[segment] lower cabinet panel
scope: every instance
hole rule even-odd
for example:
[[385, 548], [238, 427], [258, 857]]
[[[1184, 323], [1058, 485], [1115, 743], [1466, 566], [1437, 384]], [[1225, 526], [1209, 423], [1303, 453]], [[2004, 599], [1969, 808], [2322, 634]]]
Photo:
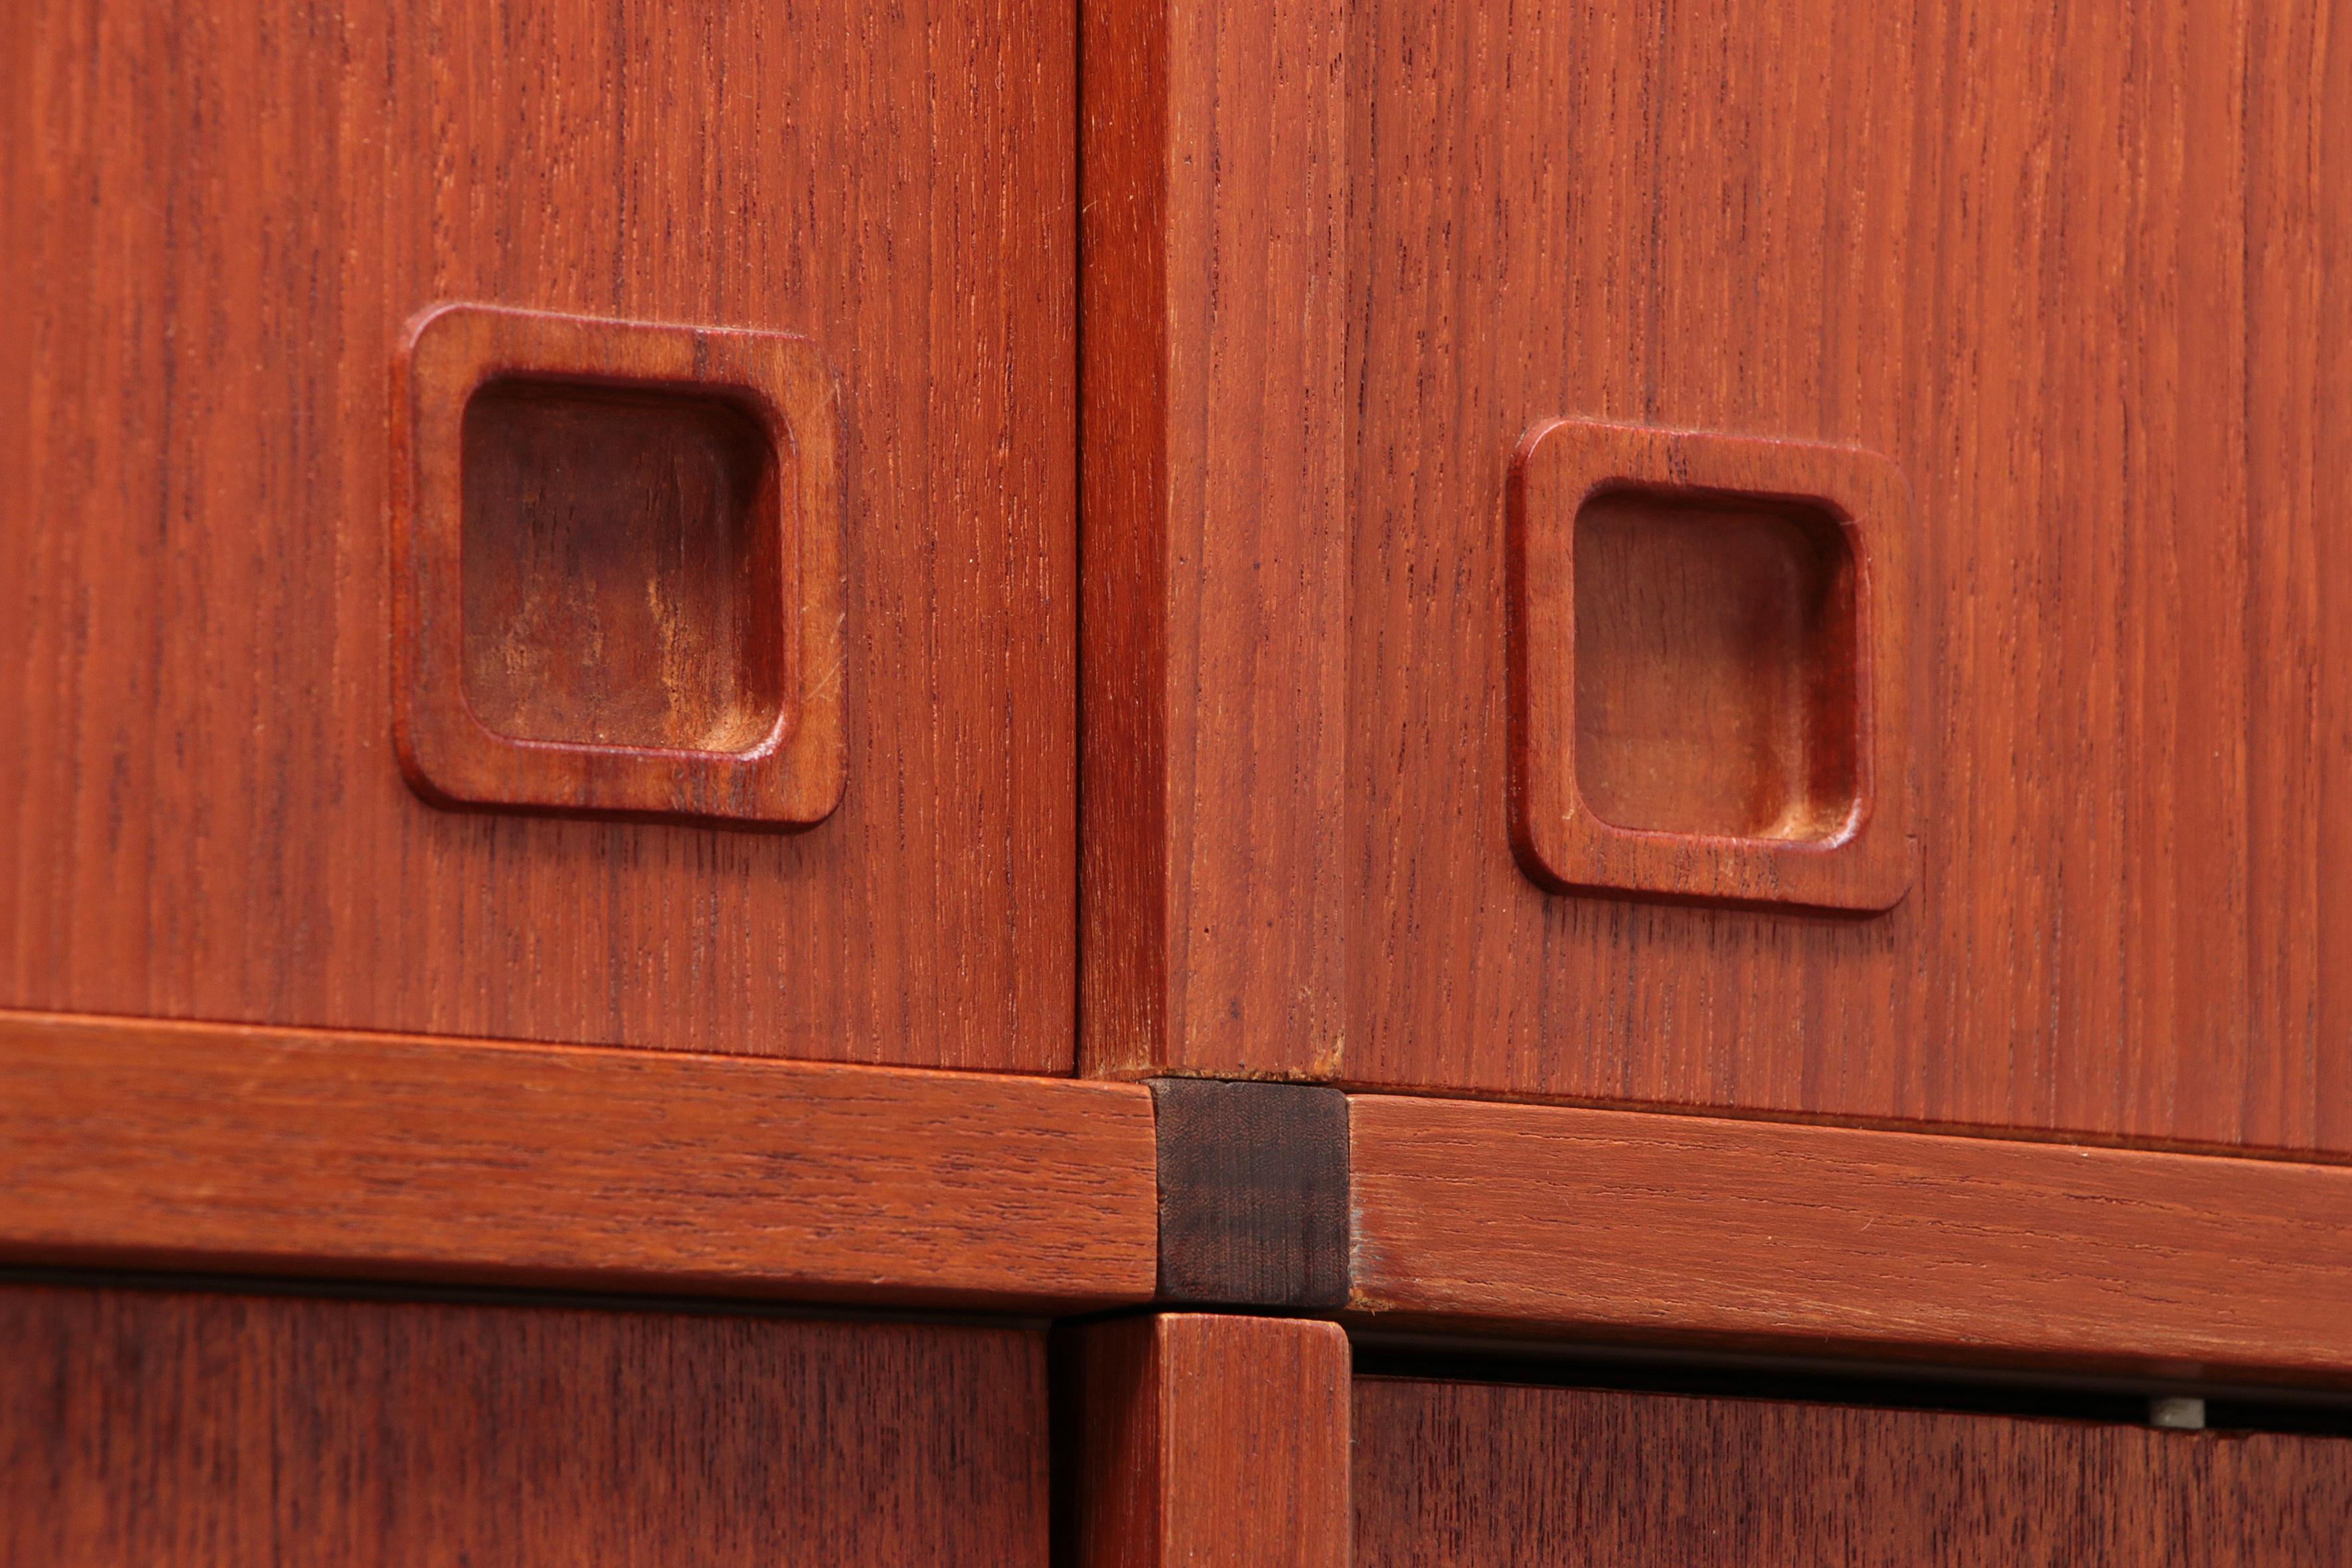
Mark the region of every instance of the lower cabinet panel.
[[1354, 1568], [1491, 1568], [1530, 1563], [1573, 1563], [1584, 1568], [1750, 1568], [1759, 1563], [1837, 1564], [1863, 1568], [1998, 1568], [2092, 1563], [2310, 1568], [2344, 1563], [2352, 1503], [2352, 1439], [2173, 1431], [2130, 1426], [1520, 1386], [1366, 1378], [1354, 1384]]
[[0, 1296], [0, 1560], [11, 1564], [308, 1564], [376, 1568], [611, 1564], [1044, 1565], [1046, 1556], [1046, 1420], [1043, 1337], [1027, 1331], [982, 1328], [12, 1286]]

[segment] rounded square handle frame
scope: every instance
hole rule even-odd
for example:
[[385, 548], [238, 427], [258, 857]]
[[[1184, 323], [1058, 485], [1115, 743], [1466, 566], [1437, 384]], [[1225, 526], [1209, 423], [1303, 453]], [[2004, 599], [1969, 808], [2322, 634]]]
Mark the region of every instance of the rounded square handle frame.
[[[411, 322], [395, 362], [393, 390], [394, 730], [399, 762], [413, 788], [436, 805], [571, 814], [647, 816], [730, 824], [807, 826], [833, 813], [845, 786], [841, 493], [838, 477], [839, 398], [833, 376], [809, 340], [786, 333], [600, 320], [472, 304], [429, 309]], [[752, 733], [714, 749], [515, 734], [485, 723], [467, 692], [467, 410], [485, 387], [541, 384], [587, 397], [608, 394], [734, 410], [763, 443], [757, 548], [774, 566], [765, 602], [751, 606], [767, 632], [760, 658], [774, 699]]]
[[[1915, 872], [1910, 762], [1913, 690], [1909, 491], [1889, 460], [1855, 448], [1553, 418], [1529, 429], [1512, 458], [1507, 503], [1509, 635], [1511, 837], [1520, 865], [1538, 884], [1556, 892], [1862, 913], [1885, 912], [1904, 900]], [[1841, 704], [1851, 795], [1819, 832], [1784, 837], [1623, 825], [1604, 818], [1580, 784], [1577, 556], [1578, 521], [1591, 502], [1628, 491], [1664, 509], [1801, 510], [1835, 529], [1846, 556], [1853, 624], [1828, 656], [1843, 668], [1804, 672], [1809, 689], [1825, 689]]]

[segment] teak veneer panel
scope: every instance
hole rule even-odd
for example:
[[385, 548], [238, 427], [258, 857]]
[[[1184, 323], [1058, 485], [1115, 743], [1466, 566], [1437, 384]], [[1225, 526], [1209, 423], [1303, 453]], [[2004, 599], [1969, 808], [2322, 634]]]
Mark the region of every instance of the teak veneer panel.
[[1341, 0], [1083, 0], [1083, 108], [1084, 701], [1082, 1057], [1089, 1072], [1300, 1076], [1331, 1068], [1341, 1039], [1345, 647], [1345, 470], [1340, 380], [1344, 361], [1343, 16]]
[[1586, 1568], [1748, 1568], [1757, 1563], [1836, 1563], [1850, 1568], [2068, 1568], [2096, 1563], [2143, 1568], [2320, 1568], [2343, 1562], [2345, 1520], [2352, 1514], [2352, 1440], [2331, 1437], [2167, 1431], [2137, 1426], [1549, 1388], [1363, 1378], [1355, 1384], [1355, 1563], [1358, 1568], [1505, 1568], [1569, 1561]]
[[2112, 1369], [2184, 1379], [2307, 1380], [2352, 1386], [2352, 1171], [2340, 1166], [1633, 1112], [1352, 1096], [1353, 1308], [1379, 1322], [1798, 1352]]
[[[0, 1006], [1035, 1071], [1071, 1069], [1076, 962], [1076, 39], [1066, 10], [1024, 0], [942, 0], [921, 7], [543, 1], [441, 12], [375, 0], [113, 7], [34, 0], [7, 5], [0, 79], [11, 155], [0, 203], [0, 577], [12, 585], [0, 632]], [[421, 309], [447, 300], [805, 337], [840, 387], [844, 795], [830, 817], [802, 834], [436, 810], [402, 782], [392, 735], [391, 395], [398, 334]]]
[[1307, 1320], [1171, 1313], [1107, 1321], [1057, 1331], [1054, 1346], [1056, 1563], [1066, 1568], [1348, 1568], [1350, 1351], [1345, 1333], [1335, 1324]]
[[648, 1289], [813, 1300], [1080, 1310], [1150, 1300], [1156, 1271], [1154, 1137], [1149, 1090], [1134, 1086], [635, 1052], [0, 1014], [0, 1258], [24, 1262]]
[[[2347, 1154], [2352, 1142], [2352, 543], [2336, 499], [2352, 481], [2352, 20], [2284, 1], [2051, 6], [2037, 0], [1747, 0], [1665, 10], [1506, 0], [1368, 0], [1348, 11], [1347, 595], [1266, 608], [1348, 625], [1345, 1051], [1331, 1076], [1359, 1085], [1990, 1127]], [[1919, 870], [1899, 908], [1862, 921], [1552, 894], [1524, 875], [1508, 848], [1505, 507], [1507, 462], [1523, 431], [1555, 416], [1859, 447], [1890, 458], [1911, 487], [1916, 521]]]
[[[2322, 805], [2352, 791], [2352, 549], [2326, 510], [2352, 468], [2325, 415], [2352, 394], [2352, 47], [2339, 20], [2278, 1], [2053, 9], [2028, 0], [1734, 2], [1654, 16], [1521, 0], [1246, 7], [1171, 3], [1086, 8], [1087, 974], [1089, 1071], [1321, 1078], [1359, 1086], [2041, 1131], [2294, 1152], [2352, 1154], [2352, 818]], [[1902, 902], [1874, 919], [1558, 893], [1528, 878], [1511, 853], [1505, 489], [1521, 434], [1560, 417], [1869, 450], [1890, 461], [1914, 499], [1911, 738], [1919, 847]]]
[[0, 1558], [16, 1564], [114, 1563], [162, 1568], [295, 1563], [327, 1568], [547, 1568], [800, 1563], [1045, 1568], [1047, 1542], [1047, 1419], [1043, 1335], [1013, 1329], [0, 1286]]

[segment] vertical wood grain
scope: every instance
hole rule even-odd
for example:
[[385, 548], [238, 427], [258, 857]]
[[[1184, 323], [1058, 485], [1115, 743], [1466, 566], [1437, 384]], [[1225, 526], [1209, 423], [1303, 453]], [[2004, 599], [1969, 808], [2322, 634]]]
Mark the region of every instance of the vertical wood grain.
[[2103, 1562], [2143, 1568], [2316, 1568], [2343, 1562], [2343, 1521], [2352, 1508], [2352, 1439], [2190, 1432], [2058, 1421], [1473, 1384], [1363, 1379], [1356, 1383], [1355, 1560], [1360, 1568], [1492, 1568], [1567, 1561], [1594, 1568], [1730, 1568], [1768, 1562], [1836, 1563], [1856, 1568], [2044, 1568]]
[[1091, 1072], [1297, 1076], [1331, 1068], [1340, 1046], [1345, 548], [1342, 10], [1338, 1], [1086, 0], [1083, 135], [1085, 843], [1082, 875], [1084, 1066]]
[[0, 1288], [0, 1555], [12, 1563], [316, 1564], [322, 1568], [725, 1564], [960, 1564], [992, 1568], [1045, 1563], [1047, 1457], [1044, 1347], [1039, 1334], [1006, 1330], [15, 1287]]
[[[2336, 805], [2352, 745], [2352, 538], [2333, 519], [2352, 460], [2337, 411], [2352, 393], [2343, 257], [2352, 237], [2352, 184], [2333, 174], [2347, 143], [2352, 22], [2325, 0], [2113, 6], [1963, 0], [1891, 7], [1824, 0], [1643, 12], [1556, 0], [1440, 6], [1372, 0], [1349, 13], [1349, 896], [1346, 1081], [1578, 1100], [2048, 1131], [2185, 1144], [2352, 1153], [2350, 837]], [[1901, 468], [1917, 509], [1920, 872], [1899, 909], [1859, 922], [1552, 895], [1521, 876], [1507, 847], [1503, 515], [1506, 461], [1521, 430], [1559, 416], [1864, 446]]]
[[1349, 1444], [1348, 1341], [1338, 1325], [1309, 1321], [1179, 1313], [1108, 1321], [1057, 1331], [1054, 1351], [1055, 1446], [1055, 1562], [1065, 1568], [1342, 1568], [1348, 1563]]
[[[1065, 12], [1030, 0], [940, 0], [922, 5], [522, 4], [487, 11], [267, 0], [221, 6], [102, 8], [37, 2], [6, 8], [7, 262], [1, 458], [0, 766], [0, 1005], [55, 1010], [709, 1049], [919, 1065], [1070, 1070], [1076, 963], [1075, 40]], [[596, 316], [778, 330], [811, 339], [843, 388], [847, 794], [831, 819], [800, 836], [442, 812], [411, 798], [392, 756], [386, 521], [388, 397], [395, 333], [421, 307], [454, 299]]]

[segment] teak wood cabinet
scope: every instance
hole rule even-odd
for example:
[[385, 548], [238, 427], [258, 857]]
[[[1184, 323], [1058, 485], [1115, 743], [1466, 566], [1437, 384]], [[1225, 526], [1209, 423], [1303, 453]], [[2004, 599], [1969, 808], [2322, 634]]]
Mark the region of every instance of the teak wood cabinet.
[[0, 1531], [7, 1563], [963, 1563], [1065, 1568], [1751, 1562], [2329, 1564], [2352, 1539], [2352, 14], [2309, 0], [1122, 1], [18, 2], [0, 19]]

